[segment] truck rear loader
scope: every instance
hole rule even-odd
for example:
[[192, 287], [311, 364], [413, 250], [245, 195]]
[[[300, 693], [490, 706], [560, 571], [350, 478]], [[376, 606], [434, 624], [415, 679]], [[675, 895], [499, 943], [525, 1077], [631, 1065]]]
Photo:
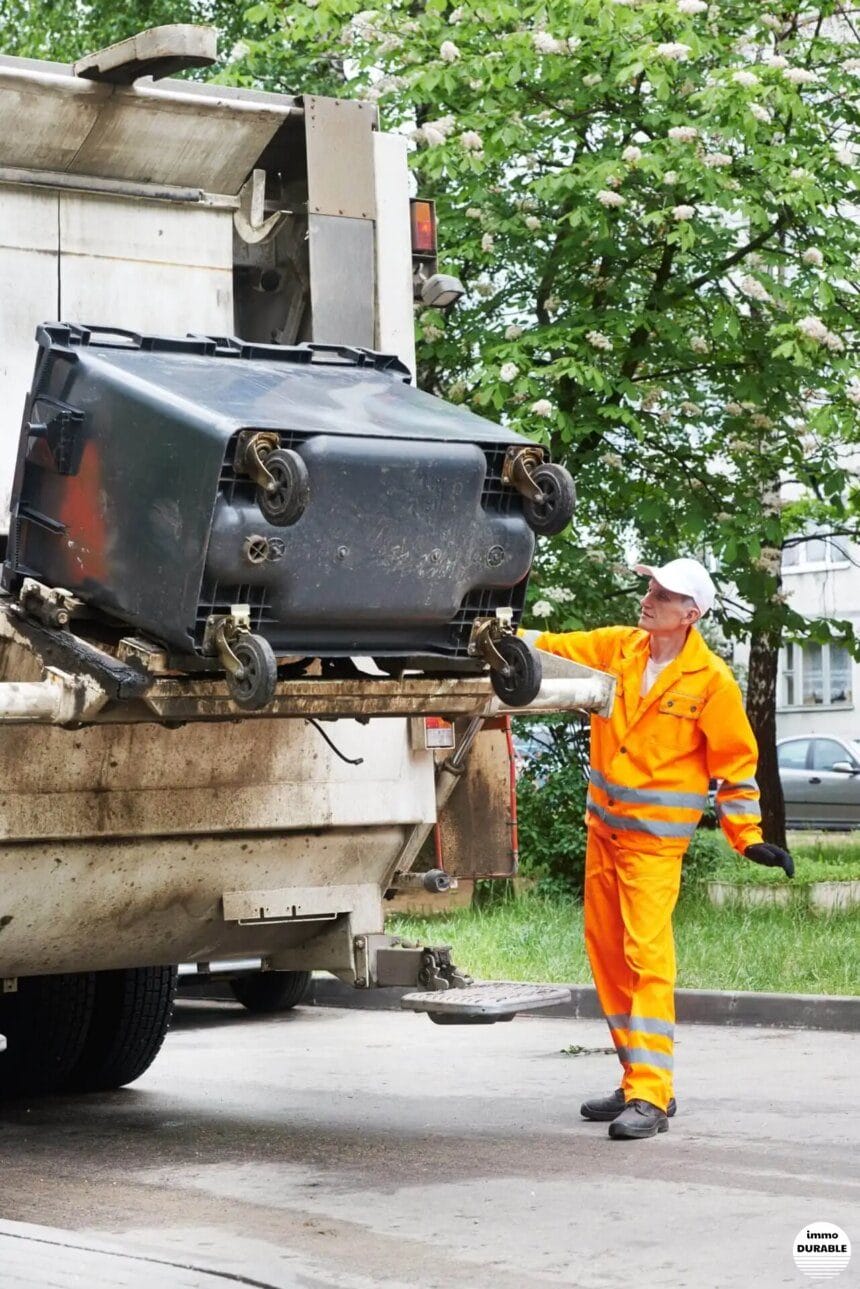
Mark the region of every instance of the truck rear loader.
[[[68, 66], [0, 57], [0, 512], [10, 515], [0, 606], [0, 1027], [9, 1044], [0, 1058], [0, 1089], [4, 1094], [115, 1087], [139, 1077], [157, 1053], [169, 1020], [179, 963], [198, 973], [255, 960], [272, 997], [297, 998], [308, 971], [330, 971], [357, 988], [414, 985], [408, 1004], [438, 1020], [489, 1021], [564, 995], [537, 987], [475, 986], [444, 946], [406, 944], [384, 931], [384, 897], [399, 889], [444, 889], [451, 879], [423, 858], [434, 831], [451, 874], [512, 873], [516, 862], [510, 807], [509, 711], [610, 710], [613, 679], [554, 659], [540, 665], [516, 636], [536, 534], [555, 531], [569, 519], [572, 489], [534, 444], [414, 389], [413, 301], [456, 297], [459, 284], [437, 273], [431, 246], [412, 246], [406, 140], [379, 130], [375, 107], [361, 102], [265, 93], [170, 79], [170, 73], [214, 61], [214, 33], [205, 27], [160, 27]], [[428, 731], [452, 731], [453, 746], [434, 749]]]

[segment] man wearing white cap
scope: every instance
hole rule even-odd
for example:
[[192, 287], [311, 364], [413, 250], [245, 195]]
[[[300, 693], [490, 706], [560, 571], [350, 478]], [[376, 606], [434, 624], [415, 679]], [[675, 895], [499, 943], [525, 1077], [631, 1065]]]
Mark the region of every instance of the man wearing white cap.
[[679, 558], [659, 567], [636, 565], [635, 572], [649, 579], [637, 628], [612, 627], [586, 632], [528, 634], [538, 648], [615, 675], [618, 685], [611, 717], [592, 716], [585, 891], [585, 937], [596, 988], [624, 1071], [621, 1086], [609, 1096], [585, 1101], [580, 1110], [585, 1119], [609, 1122], [609, 1136], [620, 1140], [650, 1137], [668, 1130], [668, 1118], [674, 1114], [673, 1069], [675, 954], [671, 920], [679, 889], [682, 858], [706, 805], [709, 779], [719, 780], [715, 809], [731, 847], [756, 863], [780, 868], [793, 877], [793, 859], [783, 849], [763, 842], [756, 780], [757, 748], [738, 687], [727, 665], [709, 649], [695, 625], [713, 606], [716, 590], [707, 569], [695, 559]]

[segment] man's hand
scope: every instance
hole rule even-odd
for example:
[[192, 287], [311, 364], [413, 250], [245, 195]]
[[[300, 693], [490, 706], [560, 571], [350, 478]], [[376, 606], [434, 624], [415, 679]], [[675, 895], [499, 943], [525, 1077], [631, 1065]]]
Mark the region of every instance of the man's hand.
[[788, 878], [793, 878], [795, 870], [794, 860], [788, 852], [775, 845], [768, 843], [760, 843], [748, 847], [744, 852], [745, 857], [758, 864], [768, 867], [777, 867], [782, 868]]

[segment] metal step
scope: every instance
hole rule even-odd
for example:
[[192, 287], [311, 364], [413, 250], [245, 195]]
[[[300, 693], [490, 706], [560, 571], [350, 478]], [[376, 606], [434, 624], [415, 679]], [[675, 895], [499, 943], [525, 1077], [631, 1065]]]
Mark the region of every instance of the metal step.
[[415, 992], [404, 995], [400, 1001], [403, 1008], [426, 1013], [436, 1024], [488, 1024], [511, 1020], [518, 1012], [567, 1003], [571, 997], [570, 990], [564, 986], [487, 982], [466, 987], [442, 991]]

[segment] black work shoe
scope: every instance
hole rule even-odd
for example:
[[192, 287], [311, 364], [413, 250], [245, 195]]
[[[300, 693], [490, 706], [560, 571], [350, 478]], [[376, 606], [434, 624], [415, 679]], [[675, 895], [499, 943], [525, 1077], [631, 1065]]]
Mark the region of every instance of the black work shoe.
[[[586, 1101], [581, 1105], [580, 1112], [583, 1117], [592, 1121], [606, 1122], [614, 1120], [621, 1114], [625, 1107], [625, 1098], [622, 1089], [618, 1088], [608, 1096], [603, 1098], [593, 1098]], [[674, 1117], [677, 1108], [675, 1099], [671, 1097], [666, 1112], [668, 1117]]]
[[647, 1100], [633, 1099], [627, 1103], [623, 1111], [614, 1119], [609, 1128], [609, 1136], [614, 1139], [635, 1139], [652, 1137], [660, 1133], [667, 1132], [669, 1127], [667, 1114]]

